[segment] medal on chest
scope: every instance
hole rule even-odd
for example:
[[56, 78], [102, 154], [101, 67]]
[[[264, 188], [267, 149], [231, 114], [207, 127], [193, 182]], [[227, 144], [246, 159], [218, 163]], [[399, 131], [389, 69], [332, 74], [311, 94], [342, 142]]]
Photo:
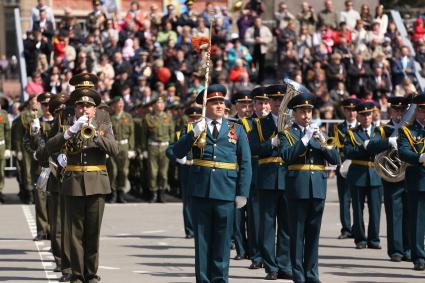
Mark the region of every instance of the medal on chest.
[[238, 143], [237, 142], [238, 137], [236, 133], [235, 126], [236, 125], [232, 124], [230, 126], [229, 124], [228, 140], [230, 143], [234, 144]]

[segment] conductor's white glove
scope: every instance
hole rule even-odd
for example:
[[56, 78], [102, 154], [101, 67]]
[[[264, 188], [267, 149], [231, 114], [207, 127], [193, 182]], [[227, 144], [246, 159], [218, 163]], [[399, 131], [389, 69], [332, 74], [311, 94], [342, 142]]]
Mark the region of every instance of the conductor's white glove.
[[142, 155], [144, 159], [147, 159], [148, 157], [148, 151], [143, 151]]
[[11, 156], [11, 151], [8, 149], [7, 148], [4, 152], [4, 159], [9, 159]]
[[194, 135], [196, 137], [198, 137], [204, 130], [205, 132], [206, 126], [206, 122], [204, 118], [202, 118], [196, 125], [193, 129]]
[[313, 124], [314, 125], [308, 125], [305, 129], [305, 133], [303, 137], [301, 139], [305, 147], [306, 146], [307, 146], [314, 133], [319, 130], [318, 126]]
[[425, 154], [423, 153], [422, 153], [419, 158], [419, 163], [424, 163], [425, 161]]
[[136, 152], [132, 150], [129, 150], [128, 153], [128, 158], [131, 159], [132, 159], [136, 157]]
[[19, 161], [21, 161], [23, 159], [23, 155], [21, 151], [18, 151], [16, 156]]
[[62, 168], [65, 168], [67, 165], [67, 156], [64, 154], [59, 154], [57, 158], [57, 160], [59, 164]]
[[39, 131], [41, 126], [40, 125], [40, 120], [36, 118], [36, 119], [33, 120], [31, 126], [32, 135], [33, 134], [37, 134]]
[[271, 140], [272, 147], [278, 147], [279, 141], [278, 135], [275, 135]]
[[392, 148], [397, 150], [398, 149], [397, 142], [397, 137], [390, 137], [389, 140], [389, 144], [390, 144]]
[[235, 200], [236, 208], [240, 209], [240, 208], [244, 207], [247, 203], [247, 198], [242, 196], [236, 196]]
[[185, 157], [181, 158], [182, 159], [176, 158], [176, 162], [182, 165], [186, 164], [187, 159], [186, 155]]

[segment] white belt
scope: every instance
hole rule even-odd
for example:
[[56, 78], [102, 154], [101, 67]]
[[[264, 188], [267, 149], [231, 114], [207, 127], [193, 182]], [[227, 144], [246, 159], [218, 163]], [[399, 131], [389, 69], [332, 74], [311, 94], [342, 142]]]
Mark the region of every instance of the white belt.
[[5, 140], [0, 140], [0, 145], [4, 145], [5, 144]]
[[124, 145], [128, 144], [128, 139], [123, 139], [125, 140], [121, 140], [118, 142], [122, 145]]
[[148, 144], [154, 146], [168, 146], [169, 144], [169, 142], [159, 142], [149, 141]]

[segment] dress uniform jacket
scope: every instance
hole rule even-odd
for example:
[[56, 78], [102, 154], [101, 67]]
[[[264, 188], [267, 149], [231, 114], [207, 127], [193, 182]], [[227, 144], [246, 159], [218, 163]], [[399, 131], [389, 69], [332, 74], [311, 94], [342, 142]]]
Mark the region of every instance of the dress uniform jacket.
[[195, 266], [197, 282], [228, 282], [228, 275], [230, 251], [230, 243], [233, 227], [235, 208], [234, 203], [236, 196], [249, 197], [252, 173], [251, 168], [251, 156], [246, 133], [240, 125], [222, 119], [221, 127], [217, 139], [213, 138], [212, 133], [207, 129], [206, 144], [202, 155], [200, 149], [194, 145], [196, 139], [193, 131], [184, 134], [174, 145], [174, 155], [178, 158], [182, 158], [192, 150], [194, 161], [189, 170], [189, 185], [192, 195], [192, 217], [194, 226], [195, 244]]
[[288, 213], [290, 231], [292, 275], [295, 282], [319, 282], [318, 261], [318, 254], [321, 222], [324, 208], [327, 188], [327, 174], [325, 170], [326, 161], [332, 164], [337, 164], [340, 162], [338, 153], [336, 149], [330, 149], [322, 148], [318, 142], [312, 137], [306, 147], [301, 139], [304, 135], [299, 126], [293, 124], [291, 128], [280, 134], [281, 148], [281, 155], [288, 167], [286, 192], [287, 190], [289, 208]]
[[[255, 120], [254, 126], [250, 138], [250, 144], [253, 156], [258, 156], [257, 178], [255, 186], [258, 187], [260, 215], [259, 241], [261, 246], [261, 251], [266, 273], [281, 272], [288, 274], [292, 274], [289, 251], [289, 227], [287, 211], [288, 211], [287, 195], [285, 191], [287, 187], [285, 178], [287, 173], [287, 168], [280, 155], [278, 148], [272, 146], [271, 139], [277, 135], [278, 130], [271, 113], [265, 117]], [[278, 223], [277, 234], [277, 242], [276, 239], [276, 222]]]
[[424, 152], [424, 144], [425, 130], [421, 124], [416, 120], [409, 125], [403, 127], [399, 130], [398, 149], [400, 159], [409, 165], [406, 170], [405, 184], [408, 196], [409, 214], [409, 230], [412, 260], [415, 265], [421, 265], [425, 264], [424, 237], [425, 233], [424, 229], [425, 225], [425, 211], [424, 207], [425, 201], [425, 168], [424, 163], [420, 163], [419, 160], [420, 155]]
[[[382, 179], [384, 190], [384, 201], [387, 223], [387, 238], [388, 254], [390, 257], [395, 256], [402, 258], [406, 256], [410, 257], [410, 247], [408, 237], [408, 218], [407, 220], [408, 209], [407, 198], [405, 190], [405, 181], [403, 180], [399, 182], [388, 182]], [[377, 153], [392, 149], [392, 148], [389, 144], [389, 137], [394, 133], [394, 123], [392, 120], [384, 126], [381, 126], [381, 131], [382, 135], [376, 135], [374, 139], [368, 144], [368, 149]]]
[[[349, 138], [346, 139], [344, 149], [345, 157], [352, 160], [347, 176], [347, 180], [350, 184], [353, 203], [353, 233], [355, 244], [359, 247], [367, 243], [370, 246], [378, 246], [380, 241], [379, 237], [380, 215], [382, 196], [382, 181], [373, 165], [375, 157], [375, 148], [382, 145], [388, 148], [388, 141], [384, 142], [380, 145], [376, 140], [380, 134], [382, 138], [384, 134], [383, 129], [372, 125], [370, 138], [360, 125], [349, 131]], [[366, 196], [369, 210], [369, 225], [367, 238], [364, 226], [363, 213], [364, 205]], [[365, 150], [364, 143], [369, 139], [369, 143]]]

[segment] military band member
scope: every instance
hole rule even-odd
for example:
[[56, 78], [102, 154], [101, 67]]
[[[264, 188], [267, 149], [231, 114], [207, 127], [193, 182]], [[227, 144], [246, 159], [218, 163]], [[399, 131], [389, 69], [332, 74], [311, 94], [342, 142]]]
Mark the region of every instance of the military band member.
[[93, 0], [93, 11], [89, 13], [86, 25], [90, 32], [94, 32], [97, 28], [98, 30], [103, 31], [106, 27], [107, 16], [105, 12], [104, 12], [101, 4], [101, 0]]
[[286, 166], [280, 156], [278, 145], [277, 124], [279, 112], [279, 108], [285, 92], [285, 85], [272, 85], [265, 88], [265, 92], [269, 98], [271, 109], [271, 113], [265, 117], [256, 121], [254, 125], [253, 132], [250, 136], [250, 143], [252, 154], [259, 157], [257, 173], [262, 178], [257, 178], [257, 184], [259, 196], [260, 208], [260, 234], [261, 252], [266, 274], [265, 280], [292, 279], [292, 270], [290, 258], [290, 247], [288, 213], [288, 204], [286, 192], [285, 178], [287, 170]]
[[[249, 194], [251, 179], [251, 166], [250, 161], [251, 157], [247, 137], [242, 127], [223, 118], [224, 114], [224, 98], [227, 89], [222, 85], [215, 84], [207, 88], [206, 117], [196, 124], [192, 130], [182, 136], [174, 145], [174, 155], [178, 158], [184, 158], [191, 150], [193, 155], [193, 164], [190, 168], [189, 179], [189, 186], [192, 193], [192, 218], [194, 226], [195, 244], [195, 264], [196, 282], [228, 282], [228, 276], [231, 239], [235, 209], [245, 206]], [[202, 150], [195, 144], [204, 131], [206, 131], [206, 145]], [[203, 91], [198, 95], [197, 103], [202, 104], [203, 98]]]
[[[259, 239], [260, 225], [260, 215], [259, 196], [257, 182], [257, 178], [258, 156], [252, 155], [251, 163], [252, 167], [252, 176], [250, 196], [249, 195], [247, 206], [247, 219], [248, 241], [248, 245], [251, 262], [250, 269], [258, 269], [263, 266], [261, 252], [261, 247]], [[254, 103], [254, 113], [252, 117], [253, 121], [252, 129], [258, 121], [258, 120], [267, 116], [270, 112], [270, 107], [269, 100], [264, 87], [259, 86], [252, 90], [252, 95]], [[251, 135], [255, 132], [251, 130], [248, 135], [250, 141], [251, 139]]]
[[[246, 229], [247, 225], [247, 205], [242, 208], [235, 210], [235, 215], [234, 236], [235, 246], [237, 254], [234, 259], [236, 260], [247, 259], [249, 258], [248, 247], [247, 233]], [[243, 127], [247, 135], [252, 129], [252, 105], [251, 90], [243, 89], [245, 90], [240, 90], [232, 96], [231, 101], [235, 107], [237, 112], [234, 117], [234, 118], [239, 120]]]
[[[75, 102], [74, 115], [69, 118], [67, 122], [69, 126], [65, 133], [59, 133], [47, 142], [46, 147], [52, 153], [64, 150], [67, 158], [62, 185], [62, 190], [65, 195], [66, 211], [69, 223], [71, 243], [71, 256], [72, 282], [78, 283], [83, 282], [95, 283], [101, 280], [97, 274], [99, 254], [99, 244], [100, 230], [105, 203], [105, 196], [111, 192], [109, 180], [106, 168], [106, 155], [115, 156], [119, 150], [118, 145], [114, 139], [111, 122], [108, 115], [103, 115], [100, 110], [97, 116], [96, 106], [100, 104], [101, 99], [99, 94], [91, 88], [83, 87], [75, 90], [71, 95]], [[88, 124], [94, 127], [94, 136], [81, 144], [80, 133], [83, 126]]]
[[402, 161], [406, 162], [411, 166], [407, 166], [405, 178], [409, 209], [409, 232], [412, 252], [411, 255], [415, 270], [425, 270], [425, 255], [424, 244], [425, 226], [424, 222], [425, 216], [425, 188], [424, 183], [425, 169], [424, 165], [425, 159], [424, 149], [425, 131], [424, 127], [425, 123], [425, 95], [421, 94], [412, 99], [411, 103], [415, 103], [417, 107], [415, 114], [415, 120], [410, 124], [399, 129], [398, 150], [399, 156]]
[[[188, 152], [188, 155], [178, 160], [174, 155], [173, 146], [175, 145], [170, 145], [167, 151], [167, 155], [170, 160], [176, 161], [180, 165], [178, 169], [179, 173], [180, 186], [182, 192], [183, 210], [183, 214], [185, 235], [186, 239], [190, 239], [194, 237], [194, 233], [192, 217], [191, 213], [192, 207], [192, 192], [190, 191], [189, 180], [190, 167], [193, 163], [193, 159], [192, 152]], [[182, 133], [186, 133], [190, 132], [193, 128], [194, 123], [200, 119], [202, 115], [202, 108], [196, 107], [190, 107], [185, 110], [185, 114], [188, 118], [188, 122], [186, 126], [182, 129], [176, 133], [176, 141], [180, 139]]]
[[2, 192], [4, 187], [4, 177], [5, 179], [4, 171], [6, 159], [9, 159], [11, 156], [11, 129], [9, 121], [8, 114], [4, 109], [0, 109], [0, 204], [5, 202], [4, 196]]
[[[347, 176], [347, 181], [350, 185], [352, 198], [353, 212], [353, 233], [355, 244], [357, 249], [363, 249], [367, 247], [373, 249], [381, 249], [379, 235], [382, 192], [382, 181], [374, 167], [374, 159], [376, 154], [368, 149], [369, 141], [379, 135], [383, 136], [379, 128], [372, 125], [372, 113], [376, 107], [373, 102], [363, 102], [357, 106], [357, 118], [361, 125], [349, 130], [349, 136], [345, 139], [344, 152], [345, 157], [352, 160]], [[364, 206], [367, 197], [369, 215], [368, 234], [366, 235], [363, 216]]]
[[[343, 150], [345, 140], [348, 136], [348, 130], [358, 126], [356, 106], [361, 102], [355, 98], [347, 98], [341, 102], [345, 118], [345, 121], [337, 125], [334, 125], [333, 136], [336, 141], [336, 145], [339, 151], [341, 162], [346, 160]], [[351, 197], [350, 188], [345, 178], [341, 176], [340, 171], [341, 167], [338, 166], [336, 171], [338, 196], [340, 212], [341, 229], [341, 233], [338, 237], [338, 239], [352, 238], [352, 228], [350, 212], [351, 202]]]
[[336, 149], [329, 149], [321, 145], [316, 138], [312, 137], [320, 131], [318, 127], [310, 124], [312, 117], [314, 98], [306, 88], [301, 85], [293, 85], [296, 90], [300, 93], [289, 101], [288, 108], [293, 110], [294, 124], [280, 136], [281, 145], [280, 150], [281, 156], [289, 168], [286, 177], [286, 190], [289, 206], [288, 215], [290, 224], [291, 258], [293, 278], [294, 282], [312, 282], [319, 283], [318, 254], [321, 222], [324, 209], [327, 187], [327, 175], [325, 168], [327, 162], [335, 165], [339, 163], [339, 156]]
[[[32, 120], [29, 130], [26, 133], [24, 137], [24, 145], [26, 152], [30, 154], [34, 162], [39, 166], [48, 167], [48, 164], [41, 164], [34, 159], [34, 154], [38, 147], [45, 145], [51, 129], [54, 118], [49, 111], [49, 102], [51, 98], [51, 94], [47, 92], [37, 96], [37, 100], [40, 104], [43, 115], [39, 118], [37, 117]], [[48, 197], [47, 192], [39, 189], [34, 190], [35, 207], [36, 213], [37, 235], [35, 240], [42, 240], [50, 237], [50, 225], [48, 209]]]
[[[385, 213], [387, 222], [387, 239], [388, 255], [392, 261], [397, 262], [410, 258], [410, 247], [408, 239], [408, 229], [407, 225], [408, 221], [407, 215], [408, 211], [406, 191], [405, 190], [404, 180], [397, 182], [388, 182], [383, 179]], [[388, 101], [390, 105], [388, 109], [391, 120], [386, 125], [382, 126], [383, 136], [377, 135], [368, 143], [368, 150], [378, 153], [388, 150], [393, 149], [397, 150], [397, 135], [392, 136], [396, 126], [401, 122], [409, 104], [409, 99], [404, 97], [389, 97]]]
[[111, 117], [112, 124], [114, 135], [120, 150], [117, 156], [111, 158], [112, 168], [112, 172], [110, 180], [113, 180], [111, 186], [112, 194], [117, 194], [116, 199], [118, 203], [126, 203], [125, 194], [125, 189], [129, 167], [129, 160], [135, 158], [136, 154], [134, 150], [134, 125], [132, 116], [128, 113], [124, 111], [124, 101], [122, 97], [116, 96], [112, 103], [112, 108], [114, 113]]
[[142, 143], [141, 145], [144, 158], [148, 158], [149, 188], [151, 195], [149, 202], [164, 202], [164, 198], [163, 194], [168, 182], [168, 169], [169, 161], [166, 156], [166, 150], [168, 146], [174, 139], [174, 123], [171, 116], [168, 113], [164, 112], [165, 106], [165, 100], [160, 96], [155, 102], [153, 112], [146, 115], [143, 122], [141, 139], [142, 137]]

